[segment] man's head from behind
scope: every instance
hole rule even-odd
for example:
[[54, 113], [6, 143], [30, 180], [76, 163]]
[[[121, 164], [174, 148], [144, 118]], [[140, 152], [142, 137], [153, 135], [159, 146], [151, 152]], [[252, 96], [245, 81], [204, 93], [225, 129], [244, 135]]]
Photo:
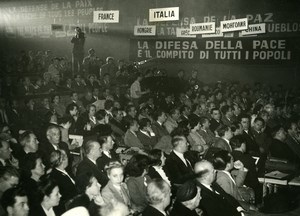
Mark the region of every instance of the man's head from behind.
[[176, 198], [177, 201], [182, 203], [185, 206], [191, 210], [192, 210], [196, 209], [199, 205], [201, 198], [201, 193], [200, 195], [201, 190], [196, 184], [194, 181], [188, 181], [179, 187], [177, 191]]
[[4, 210], [6, 211], [8, 216], [27, 216], [29, 212], [28, 201], [27, 195], [23, 189], [19, 187], [15, 187], [17, 188], [11, 188], [5, 191], [2, 197], [1, 202], [2, 205]]
[[14, 168], [10, 166], [6, 166], [4, 167], [0, 167], [0, 191], [4, 191], [10, 188], [15, 187], [19, 184], [19, 172]]
[[197, 177], [196, 176], [197, 181], [198, 181], [203, 184], [211, 185], [214, 181], [216, 176], [215, 171], [213, 166], [209, 161], [203, 160], [201, 161], [196, 163], [194, 169], [194, 171]]

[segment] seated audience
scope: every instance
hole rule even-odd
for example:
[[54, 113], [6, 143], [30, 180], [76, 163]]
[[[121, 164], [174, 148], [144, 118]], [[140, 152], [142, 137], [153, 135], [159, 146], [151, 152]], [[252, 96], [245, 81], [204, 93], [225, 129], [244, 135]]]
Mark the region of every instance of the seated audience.
[[99, 183], [94, 175], [90, 172], [86, 172], [79, 175], [76, 179], [76, 184], [79, 195], [76, 196], [68, 202], [66, 204], [66, 209], [68, 210], [76, 207], [81, 206], [85, 207], [89, 212], [90, 215], [98, 215], [98, 213], [102, 206], [105, 204], [100, 192], [101, 185]]
[[254, 210], [254, 206], [250, 206], [250, 201], [254, 200], [254, 194], [253, 190], [247, 190], [243, 187], [245, 178], [247, 174], [248, 170], [244, 166], [241, 161], [235, 161], [230, 153], [224, 150], [219, 151], [214, 154], [213, 165], [217, 171], [216, 176], [216, 182], [221, 186], [224, 191], [232, 196], [237, 200], [238, 200], [240, 204], [244, 209], [249, 210]]
[[61, 196], [61, 199], [59, 207], [62, 213], [65, 209], [65, 203], [72, 198], [77, 195], [77, 192], [74, 179], [73, 178], [72, 174], [67, 172], [66, 169], [68, 165], [68, 159], [67, 154], [63, 151], [65, 150], [56, 150], [51, 153], [50, 158], [50, 164], [52, 169], [50, 174], [50, 178], [54, 179], [56, 182], [59, 188]]
[[128, 189], [126, 184], [123, 182], [124, 178], [124, 170], [123, 166], [120, 162], [116, 161], [112, 161], [107, 165], [105, 167], [109, 180], [106, 186], [103, 188], [101, 193], [105, 203], [108, 204], [113, 200], [124, 204], [130, 209], [134, 209], [133, 204], [132, 206], [131, 201]]
[[148, 204], [147, 206], [142, 213], [142, 216], [163, 216], [167, 215], [166, 208], [170, 205], [171, 201], [171, 192], [170, 185], [163, 180], [161, 179], [156, 179], [158, 180], [153, 180], [147, 185], [147, 189], [146, 192], [148, 200]]
[[[225, 192], [217, 183], [215, 183], [216, 174], [213, 166], [210, 162], [203, 160], [195, 164], [195, 172], [197, 177], [196, 180], [197, 186], [201, 187], [201, 196], [202, 198], [199, 207], [203, 210], [204, 215], [213, 216], [242, 216], [244, 210], [235, 198]], [[218, 203], [218, 207], [216, 209], [216, 203]]]
[[126, 182], [130, 196], [131, 202], [134, 209], [139, 212], [142, 212], [143, 210], [147, 205], [146, 190], [146, 186], [150, 180], [149, 176], [147, 176], [149, 165], [149, 157], [145, 155], [141, 154], [134, 154], [130, 159], [125, 168], [126, 180]]
[[103, 187], [107, 184], [108, 180], [107, 176], [97, 165], [97, 159], [101, 156], [102, 152], [101, 146], [100, 146], [99, 142], [98, 142], [94, 140], [90, 140], [85, 143], [83, 147], [86, 155], [83, 159], [79, 164], [77, 168], [76, 177], [77, 177], [85, 173], [90, 172], [94, 175], [97, 180], [101, 185]]
[[165, 165], [166, 157], [164, 152], [158, 149], [154, 149], [150, 151], [148, 155], [149, 157], [151, 166], [149, 166], [148, 172], [148, 176], [152, 179], [162, 179], [165, 181], [171, 186], [171, 183], [167, 175], [164, 167]]
[[144, 149], [144, 147], [140, 140], [138, 139], [137, 135], [138, 129], [139, 131], [139, 126], [137, 120], [133, 119], [129, 119], [131, 120], [128, 120], [129, 126], [129, 128], [125, 134], [124, 141], [125, 145], [128, 147], [135, 147], [140, 149]]
[[170, 216], [183, 216], [181, 215], [190, 216], [195, 216], [199, 215], [197, 211], [196, 210], [198, 208], [201, 198], [201, 196], [200, 191], [201, 191], [200, 187], [198, 187], [194, 181], [188, 181], [178, 188], [176, 195], [175, 203], [174, 203]]
[[144, 149], [147, 151], [152, 150], [155, 145], [157, 140], [156, 139], [155, 134], [153, 131], [151, 127], [151, 121], [147, 118], [143, 118], [139, 120], [139, 129], [136, 134], [138, 138], [142, 144]]
[[30, 207], [30, 215], [34, 215], [45, 216], [51, 215], [53, 216], [60, 215], [63, 213], [54, 210], [54, 207], [59, 205], [60, 200], [61, 196], [57, 183], [46, 176], [45, 177], [45, 178], [40, 181], [38, 185], [37, 194], [37, 203], [33, 203], [33, 207]]
[[101, 155], [96, 161], [98, 166], [100, 170], [104, 171], [104, 168], [109, 162], [113, 161], [118, 160], [118, 156], [113, 149], [114, 149], [114, 141], [112, 137], [113, 136], [108, 135], [106, 136], [101, 136], [96, 140], [98, 140], [102, 150], [102, 154]]
[[182, 184], [188, 180], [193, 177], [193, 169], [190, 162], [188, 161], [184, 155], [185, 151], [186, 153], [188, 149], [188, 143], [186, 137], [183, 135], [177, 135], [172, 138], [172, 140], [173, 150], [167, 158], [166, 161], [165, 168], [167, 172], [169, 179], [171, 182], [172, 186], [174, 186]]
[[3, 209], [4, 209], [7, 216], [27, 216], [29, 215], [29, 211], [28, 200], [26, 193], [21, 187], [14, 187], [5, 191], [5, 192], [2, 197], [1, 202]]

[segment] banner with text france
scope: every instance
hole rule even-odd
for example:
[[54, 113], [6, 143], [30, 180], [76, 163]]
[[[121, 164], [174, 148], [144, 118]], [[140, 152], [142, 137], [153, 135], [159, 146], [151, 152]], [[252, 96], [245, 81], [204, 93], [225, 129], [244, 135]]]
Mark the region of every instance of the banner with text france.
[[111, 10], [109, 11], [94, 11], [93, 16], [93, 22], [96, 23], [119, 23], [119, 10]]

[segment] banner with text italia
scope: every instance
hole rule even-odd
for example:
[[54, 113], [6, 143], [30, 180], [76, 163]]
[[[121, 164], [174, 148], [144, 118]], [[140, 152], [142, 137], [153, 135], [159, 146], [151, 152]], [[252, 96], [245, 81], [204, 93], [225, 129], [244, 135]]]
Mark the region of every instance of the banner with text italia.
[[206, 39], [198, 40], [188, 38], [190, 39], [174, 39], [170, 40], [160, 39], [162, 40], [154, 39], [131, 39], [130, 46], [130, 59], [134, 61], [140, 61], [150, 59], [154, 60], [175, 61], [187, 61], [203, 63], [214, 63], [221, 64], [225, 63], [236, 64], [289, 64], [294, 63], [298, 57], [296, 54], [300, 52], [294, 49], [299, 44], [299, 40], [284, 38], [272, 38], [274, 39], [267, 38], [263, 39], [259, 38], [244, 38], [236, 39], [230, 38]]

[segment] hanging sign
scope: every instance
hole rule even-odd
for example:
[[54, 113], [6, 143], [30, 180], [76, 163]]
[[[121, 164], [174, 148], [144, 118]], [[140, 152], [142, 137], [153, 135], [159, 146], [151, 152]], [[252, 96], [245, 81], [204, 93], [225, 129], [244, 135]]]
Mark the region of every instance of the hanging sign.
[[94, 11], [93, 18], [93, 22], [96, 23], [119, 23], [119, 10], [111, 10], [109, 11]]
[[168, 21], [172, 21], [179, 20], [179, 7], [170, 7], [168, 8], [159, 8], [149, 9], [149, 21], [151, 22]]
[[198, 23], [190, 24], [190, 34], [200, 34], [215, 33], [215, 23], [213, 22], [210, 22], [206, 23]]
[[190, 33], [190, 29], [186, 28], [176, 28], [176, 37], [181, 38], [196, 38], [196, 35], [191, 35]]
[[220, 27], [217, 27], [215, 33], [207, 34], [202, 34], [202, 38], [210, 38], [223, 37], [224, 34], [221, 32], [220, 31]]
[[242, 31], [241, 34], [242, 36], [246, 35], [261, 34], [267, 33], [266, 32], [266, 25], [265, 23], [261, 23], [259, 24], [255, 24], [249, 25], [247, 30]]
[[220, 23], [220, 28], [221, 32], [228, 32], [244, 30], [248, 29], [248, 20], [247, 18], [243, 18], [241, 19], [230, 20], [222, 21]]
[[145, 26], [134, 26], [134, 35], [137, 36], [155, 36], [156, 34], [156, 26], [154, 25], [149, 25]]

